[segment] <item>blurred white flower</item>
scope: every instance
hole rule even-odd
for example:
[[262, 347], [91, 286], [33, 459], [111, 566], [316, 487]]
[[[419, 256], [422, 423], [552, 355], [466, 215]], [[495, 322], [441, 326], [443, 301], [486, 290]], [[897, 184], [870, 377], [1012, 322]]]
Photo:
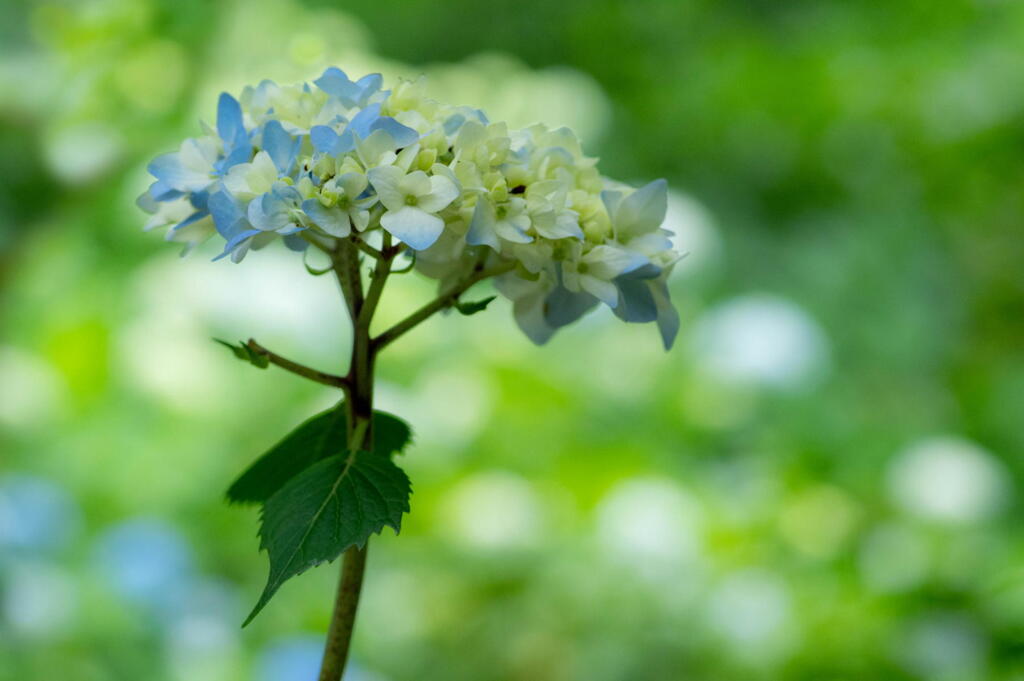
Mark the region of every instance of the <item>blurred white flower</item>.
[[60, 635], [72, 625], [78, 609], [78, 591], [71, 575], [56, 566], [35, 562], [28, 563], [16, 562], [4, 568], [0, 579], [0, 622], [6, 622], [12, 631], [23, 636], [38, 638], [48, 638]]
[[760, 569], [752, 568], [727, 575], [711, 592], [708, 605], [708, 625], [732, 648], [737, 658], [758, 663], [776, 661], [786, 656], [796, 644], [796, 634], [789, 589], [776, 575]]
[[545, 532], [545, 522], [543, 504], [529, 482], [520, 476], [506, 472], [493, 471], [474, 474], [462, 480], [446, 494], [441, 506], [441, 513], [446, 529], [443, 534], [452, 537], [467, 547], [484, 550], [529, 548], [542, 542]]
[[897, 456], [890, 464], [887, 475], [889, 494], [894, 503], [911, 514], [933, 521], [951, 523], [969, 523], [989, 518], [1004, 507], [1010, 494], [1010, 483], [1004, 465], [990, 453], [971, 442], [955, 437], [933, 437], [913, 444]]
[[[307, 358], [307, 362], [338, 362], [336, 344], [349, 335], [343, 304], [338, 299], [337, 284], [329, 278], [306, 276], [303, 266], [286, 252], [270, 249], [261, 254], [260, 262], [252, 266], [245, 262], [231, 269], [197, 259], [156, 258], [140, 269], [134, 282], [140, 316], [126, 329], [122, 343], [125, 353], [137, 355], [126, 360], [130, 368], [139, 368], [138, 382], [176, 402], [193, 398], [208, 404], [202, 393], [209, 391], [217, 402], [217, 386], [225, 383], [216, 376], [217, 365], [223, 367], [223, 350], [208, 340], [212, 336], [238, 340], [255, 336], [285, 355]], [[147, 363], [157, 363], [146, 343], [152, 343], [167, 354], [159, 367], [142, 367]], [[186, 369], [191, 361], [199, 364], [202, 370]]]
[[810, 387], [826, 372], [829, 362], [828, 340], [819, 325], [801, 308], [792, 302], [773, 296], [754, 294], [729, 300], [711, 309], [700, 318], [695, 328], [693, 346], [698, 364], [720, 380], [780, 389], [798, 389]]
[[69, 125], [51, 132], [44, 138], [44, 157], [54, 175], [68, 184], [83, 184], [98, 178], [113, 167], [124, 153], [124, 142], [120, 133], [109, 125], [97, 121]]
[[634, 478], [621, 481], [605, 495], [595, 510], [597, 539], [611, 559], [627, 564], [643, 576], [653, 578], [666, 577], [679, 578], [680, 568], [697, 569], [702, 555], [702, 533], [703, 515], [699, 502], [672, 480], [657, 478]]

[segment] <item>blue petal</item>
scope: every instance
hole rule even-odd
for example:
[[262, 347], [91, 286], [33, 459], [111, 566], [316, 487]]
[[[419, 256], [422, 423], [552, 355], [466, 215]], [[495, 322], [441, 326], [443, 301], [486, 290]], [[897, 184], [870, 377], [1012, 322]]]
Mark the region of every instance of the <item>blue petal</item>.
[[614, 281], [619, 291], [619, 299], [614, 311], [617, 316], [627, 322], [644, 323], [654, 321], [658, 318], [657, 307], [648, 280], [624, 277], [619, 277]]
[[244, 215], [237, 201], [226, 190], [221, 190], [211, 196], [208, 201], [208, 208], [213, 218], [216, 229], [226, 240], [230, 240], [242, 229]]
[[290, 134], [286, 132], [280, 122], [276, 120], [271, 120], [264, 126], [263, 135], [263, 148], [270, 156], [278, 170], [280, 175], [287, 175], [298, 153], [300, 140], [292, 138]]
[[362, 139], [368, 138], [373, 129], [371, 126], [380, 118], [381, 105], [377, 103], [363, 109], [353, 117], [346, 128], [345, 132], [357, 134]]
[[460, 114], [454, 114], [444, 121], [443, 128], [446, 135], [452, 135], [460, 129], [466, 120], [464, 115]]
[[227, 93], [222, 93], [219, 99], [217, 117], [217, 131], [224, 142], [233, 146], [239, 141], [246, 136], [241, 107], [237, 100]]
[[227, 242], [222, 253], [212, 259], [215, 261], [219, 260], [231, 254], [248, 239], [261, 233], [259, 230], [252, 229], [241, 232]]
[[148, 193], [154, 201], [161, 202], [169, 201], [184, 195], [184, 192], [175, 189], [164, 181], [158, 180], [150, 186]]
[[515, 320], [521, 331], [534, 343], [538, 345], [544, 345], [557, 331], [544, 320], [544, 299], [542, 294], [524, 296], [515, 300], [513, 304], [513, 312]]
[[283, 241], [287, 248], [293, 251], [300, 252], [305, 251], [310, 245], [307, 240], [296, 234], [291, 234], [283, 236]]
[[574, 322], [596, 306], [599, 302], [597, 298], [587, 293], [582, 292], [576, 293], [570, 291], [561, 286], [557, 286], [547, 297], [544, 303], [544, 320], [551, 326], [556, 329]]
[[379, 102], [362, 110], [352, 118], [341, 135], [339, 141], [335, 144], [331, 153], [346, 153], [355, 149], [355, 136], [362, 140], [369, 138], [371, 134], [379, 130], [388, 134], [392, 139], [394, 148], [406, 147], [418, 141], [420, 136], [416, 130], [403, 125], [393, 118], [379, 115], [381, 108]]
[[352, 82], [342, 70], [336, 67], [329, 67], [324, 72], [319, 79], [314, 80], [314, 84], [322, 90], [330, 95], [343, 100], [351, 100], [359, 96], [361, 89], [357, 84]]
[[383, 78], [381, 74], [377, 73], [373, 74], [369, 74], [359, 79], [356, 84], [360, 89], [360, 97], [364, 99], [370, 95], [380, 90], [383, 84]]
[[658, 315], [657, 324], [666, 350], [670, 350], [678, 332], [680, 324], [679, 314], [671, 302], [666, 280], [661, 279], [651, 283], [651, 289], [657, 308]]
[[171, 152], [157, 157], [147, 165], [147, 171], [165, 186], [171, 186], [178, 185], [189, 180], [194, 176], [194, 172], [186, 170], [181, 164], [179, 152]]
[[200, 190], [202, 191], [192, 192], [189, 196], [189, 200], [192, 206], [198, 211], [208, 212], [207, 206], [209, 198], [209, 190]]
[[319, 152], [334, 155], [340, 153], [339, 145], [340, 139], [339, 135], [331, 128], [327, 126], [314, 126], [310, 131], [310, 136], [314, 149]]
[[227, 155], [214, 164], [214, 168], [217, 174], [221, 176], [225, 175], [229, 169], [236, 165], [249, 162], [251, 160], [252, 152], [251, 146], [246, 137], [238, 146], [226, 146]]
[[395, 141], [397, 147], [405, 147], [415, 143], [419, 140], [419, 133], [413, 129], [403, 125], [393, 118], [389, 117], [380, 117], [370, 125], [370, 131], [382, 130], [390, 135]]

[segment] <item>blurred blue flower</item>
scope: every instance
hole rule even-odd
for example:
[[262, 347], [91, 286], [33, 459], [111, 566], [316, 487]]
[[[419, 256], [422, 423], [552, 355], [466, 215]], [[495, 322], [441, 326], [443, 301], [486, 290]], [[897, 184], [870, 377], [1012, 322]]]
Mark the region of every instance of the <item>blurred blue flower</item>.
[[51, 552], [65, 547], [78, 531], [80, 524], [80, 513], [72, 498], [61, 486], [47, 479], [23, 474], [8, 474], [0, 478], [0, 558], [9, 551], [40, 552]]
[[323, 640], [317, 636], [295, 636], [276, 640], [260, 653], [256, 665], [256, 681], [315, 681], [318, 676], [324, 648]]
[[193, 576], [193, 563], [191, 551], [185, 539], [177, 529], [161, 520], [140, 518], [123, 522], [108, 529], [97, 538], [94, 555], [94, 563], [99, 572], [117, 594], [130, 603], [154, 609], [162, 613], [171, 613], [177, 606], [179, 598], [185, 591]]
[[[324, 649], [323, 637], [312, 635], [302, 635], [280, 638], [269, 644], [259, 655], [256, 662], [255, 681], [315, 681], [318, 677]], [[350, 661], [344, 675], [344, 681], [380, 681], [380, 677], [368, 673]]]

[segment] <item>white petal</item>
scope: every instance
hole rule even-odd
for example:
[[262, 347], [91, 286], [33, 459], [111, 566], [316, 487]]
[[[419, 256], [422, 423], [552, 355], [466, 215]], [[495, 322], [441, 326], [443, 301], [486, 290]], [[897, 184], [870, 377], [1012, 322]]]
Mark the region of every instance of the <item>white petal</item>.
[[368, 181], [366, 176], [360, 173], [352, 172], [348, 172], [334, 179], [335, 183], [345, 192], [345, 194], [353, 199], [357, 198], [368, 187]]
[[396, 166], [407, 172], [418, 155], [420, 148], [419, 142], [404, 148], [397, 155], [394, 164]]
[[376, 192], [382, 204], [390, 211], [397, 211], [405, 206], [405, 197], [399, 188], [399, 183], [404, 177], [404, 172], [399, 168], [392, 166], [381, 166], [371, 169], [368, 173], [368, 177]]
[[252, 167], [248, 162], [231, 167], [223, 179], [223, 185], [234, 197], [244, 200], [250, 198], [255, 192], [250, 188], [248, 180], [248, 175]]
[[356, 136], [355, 145], [360, 160], [366, 168], [390, 164], [396, 157], [394, 150], [395, 146], [394, 138], [382, 130], [375, 130], [365, 141]]
[[599, 245], [590, 250], [582, 259], [589, 267], [590, 272], [598, 278], [609, 280], [619, 275], [642, 266], [648, 262], [647, 258], [640, 254], [624, 249], [608, 245]]
[[584, 238], [583, 232], [579, 226], [576, 213], [572, 211], [564, 211], [557, 214], [553, 212], [546, 212], [533, 216], [533, 226], [541, 236], [552, 239], [558, 239], [574, 237], [580, 239]]
[[429, 194], [420, 198], [419, 205], [423, 210], [434, 213], [441, 211], [453, 202], [459, 195], [459, 191], [456, 185], [449, 179], [442, 175], [440, 176], [430, 176], [429, 182], [430, 189]]
[[349, 211], [349, 215], [353, 225], [357, 231], [361, 232], [365, 230], [369, 223], [370, 215], [369, 211], [365, 210], [354, 209]]
[[524, 220], [514, 218], [497, 221], [494, 227], [495, 232], [503, 239], [515, 243], [529, 243], [533, 241], [533, 238], [525, 234], [525, 230], [529, 228], [530, 223], [528, 217]]
[[663, 180], [655, 180], [622, 199], [617, 205], [614, 218], [614, 227], [617, 237], [624, 241], [628, 239], [658, 229], [664, 220], [667, 208], [667, 183]]
[[[422, 197], [430, 193], [431, 189], [430, 179], [424, 171], [418, 170], [403, 177], [399, 183], [399, 188], [403, 195], [410, 196]], [[425, 208], [423, 208], [429, 212], [435, 212]]]
[[444, 228], [444, 221], [440, 218], [430, 214], [416, 207], [404, 206], [398, 210], [385, 213], [381, 218], [381, 224], [387, 231], [407, 244], [415, 250], [423, 250], [430, 247], [440, 236]]
[[581, 288], [592, 294], [610, 307], [615, 308], [618, 302], [618, 291], [615, 285], [609, 281], [606, 281], [590, 275], [584, 275], [580, 277], [580, 284]]

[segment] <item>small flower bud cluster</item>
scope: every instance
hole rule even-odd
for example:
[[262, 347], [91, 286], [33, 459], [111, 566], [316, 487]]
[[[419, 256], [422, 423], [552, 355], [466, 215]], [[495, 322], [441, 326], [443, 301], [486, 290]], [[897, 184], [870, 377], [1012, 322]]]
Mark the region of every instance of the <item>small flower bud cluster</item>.
[[603, 179], [571, 130], [535, 125], [518, 131], [490, 120], [479, 110], [442, 104], [425, 96], [425, 80], [403, 81], [386, 91], [379, 73], [352, 82], [339, 68], [329, 68], [311, 85], [280, 86], [268, 80], [244, 90], [239, 99], [221, 94], [215, 128], [206, 128], [202, 136], [185, 140], [178, 151], [158, 157], [147, 167], [156, 180], [139, 202], [152, 216], [146, 228], [168, 227], [167, 239], [186, 243], [186, 250], [217, 233], [224, 241], [222, 256], [236, 261], [280, 238], [288, 248], [301, 252], [311, 245], [329, 251], [337, 239], [356, 238], [379, 242], [381, 229], [404, 244], [418, 271], [447, 287], [485, 266], [503, 272], [495, 279], [498, 290], [513, 301], [517, 324], [537, 344], [603, 302], [627, 322], [657, 322], [667, 348], [678, 330], [678, 317], [669, 300], [666, 280], [677, 257], [662, 225], [666, 210], [666, 185], [662, 179], [636, 189]]

